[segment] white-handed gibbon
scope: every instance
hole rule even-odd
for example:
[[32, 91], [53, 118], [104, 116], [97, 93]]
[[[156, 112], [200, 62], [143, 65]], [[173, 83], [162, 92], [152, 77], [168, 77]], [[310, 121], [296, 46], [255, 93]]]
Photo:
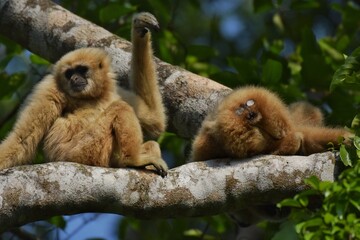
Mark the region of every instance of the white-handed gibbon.
[[142, 127], [145, 133], [152, 137], [156, 137], [165, 129], [166, 123], [165, 112], [158, 87], [151, 45], [150, 28], [158, 28], [158, 24], [155, 18], [149, 13], [141, 13], [134, 16], [132, 27], [133, 58], [132, 59], [130, 91], [117, 87], [114, 74], [111, 68], [111, 59], [105, 51], [98, 48], [86, 48], [75, 50], [63, 56], [54, 66], [52, 73], [41, 80], [27, 100], [20, 112], [13, 129], [0, 146], [0, 169], [31, 163], [38, 146], [42, 141], [45, 158], [51, 161], [70, 161], [90, 165], [108, 167], [140, 167], [152, 165], [161, 176], [166, 176], [167, 166], [161, 156], [160, 148], [157, 142], [153, 141], [143, 142], [143, 136]]
[[259, 154], [266, 154], [289, 155], [297, 154], [304, 155], [325, 151], [329, 142], [337, 143], [340, 136], [349, 137], [352, 135], [343, 128], [331, 128], [323, 126], [323, 117], [321, 111], [317, 108], [307, 103], [298, 103], [291, 105], [289, 109], [280, 99], [276, 94], [262, 87], [254, 87], [250, 86], [237, 89], [233, 91], [221, 101], [215, 109], [205, 118], [199, 131], [193, 142], [192, 149], [192, 156], [191, 161], [202, 161], [217, 158], [244, 158], [253, 156]]

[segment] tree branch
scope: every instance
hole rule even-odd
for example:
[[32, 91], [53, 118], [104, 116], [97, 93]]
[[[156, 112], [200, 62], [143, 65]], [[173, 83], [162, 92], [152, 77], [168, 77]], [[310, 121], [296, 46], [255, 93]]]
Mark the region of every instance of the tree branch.
[[302, 179], [315, 175], [322, 180], [333, 180], [334, 162], [334, 157], [332, 153], [313, 154], [309, 157], [297, 156], [259, 156], [251, 159], [238, 161], [222, 160], [214, 160], [190, 163], [170, 170], [168, 176], [164, 178], [145, 170], [104, 168], [94, 167], [73, 163], [52, 163], [12, 168], [0, 172], [0, 232], [15, 226], [56, 215], [72, 214], [84, 212], [108, 212], [143, 218], [166, 218], [209, 215], [241, 209], [251, 204], [256, 205], [274, 203], [306, 188]]

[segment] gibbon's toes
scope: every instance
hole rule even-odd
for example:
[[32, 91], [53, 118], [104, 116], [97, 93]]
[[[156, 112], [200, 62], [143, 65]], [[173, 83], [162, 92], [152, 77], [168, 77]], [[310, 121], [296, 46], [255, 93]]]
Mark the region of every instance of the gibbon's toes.
[[165, 162], [161, 159], [161, 161], [156, 163], [154, 163], [152, 164], [156, 170], [159, 175], [164, 178], [167, 174], [167, 172], [168, 168]]
[[134, 14], [133, 21], [133, 27], [139, 31], [137, 32], [141, 32], [143, 36], [151, 29], [158, 31], [160, 29], [159, 24], [157, 20], [151, 13], [146, 12], [142, 12], [135, 15]]

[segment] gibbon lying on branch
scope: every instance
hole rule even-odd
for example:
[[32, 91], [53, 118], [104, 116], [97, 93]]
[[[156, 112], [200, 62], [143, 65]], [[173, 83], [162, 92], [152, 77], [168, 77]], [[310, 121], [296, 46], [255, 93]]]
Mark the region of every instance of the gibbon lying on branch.
[[323, 117], [321, 111], [317, 108], [308, 103], [301, 102], [290, 105], [289, 108], [283, 103], [277, 95], [262, 87], [244, 87], [235, 90], [222, 100], [214, 110], [208, 114], [194, 140], [192, 147], [192, 156], [191, 161], [202, 161], [217, 158], [245, 158], [260, 154], [294, 155], [293, 154], [307, 155], [327, 150], [327, 146], [329, 142], [337, 143], [340, 137], [349, 137], [352, 135], [343, 128], [331, 128], [323, 126]]
[[154, 16], [148, 13], [141, 13], [134, 16], [132, 28], [133, 55], [132, 59], [130, 91], [117, 87], [114, 75], [111, 68], [111, 60], [105, 51], [97, 48], [84, 48], [73, 51], [65, 55], [55, 64], [52, 74], [48, 75], [37, 85], [20, 112], [16, 123], [12, 131], [0, 145], [0, 169], [31, 163], [39, 143], [43, 142], [44, 154], [49, 161], [71, 161], [90, 165], [108, 167], [140, 167], [152, 165], [160, 175], [165, 176], [168, 168], [161, 156], [159, 144], [154, 141], [143, 142], [142, 127], [147, 136], [154, 138], [165, 130], [166, 120], [164, 108], [158, 86], [151, 45], [151, 34], [149, 29], [158, 29], [158, 23]]

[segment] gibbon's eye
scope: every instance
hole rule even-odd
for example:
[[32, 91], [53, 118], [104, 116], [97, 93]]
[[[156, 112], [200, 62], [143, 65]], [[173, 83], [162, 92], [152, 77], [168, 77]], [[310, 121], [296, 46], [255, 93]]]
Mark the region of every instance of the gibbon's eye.
[[235, 113], [240, 116], [244, 111], [246, 109], [243, 107], [239, 107], [241, 108], [236, 109]]
[[84, 76], [87, 72], [88, 71], [88, 67], [86, 66], [80, 65], [76, 67], [75, 70], [76, 72]]
[[247, 101], [246, 104], [247, 107], [253, 106], [255, 103], [256, 102], [252, 99], [251, 99]]
[[100, 69], [102, 69], [103, 65], [101, 61], [98, 66], [99, 66]]
[[70, 79], [74, 73], [74, 70], [72, 69], [67, 69], [65, 72], [65, 76], [69, 81]]

